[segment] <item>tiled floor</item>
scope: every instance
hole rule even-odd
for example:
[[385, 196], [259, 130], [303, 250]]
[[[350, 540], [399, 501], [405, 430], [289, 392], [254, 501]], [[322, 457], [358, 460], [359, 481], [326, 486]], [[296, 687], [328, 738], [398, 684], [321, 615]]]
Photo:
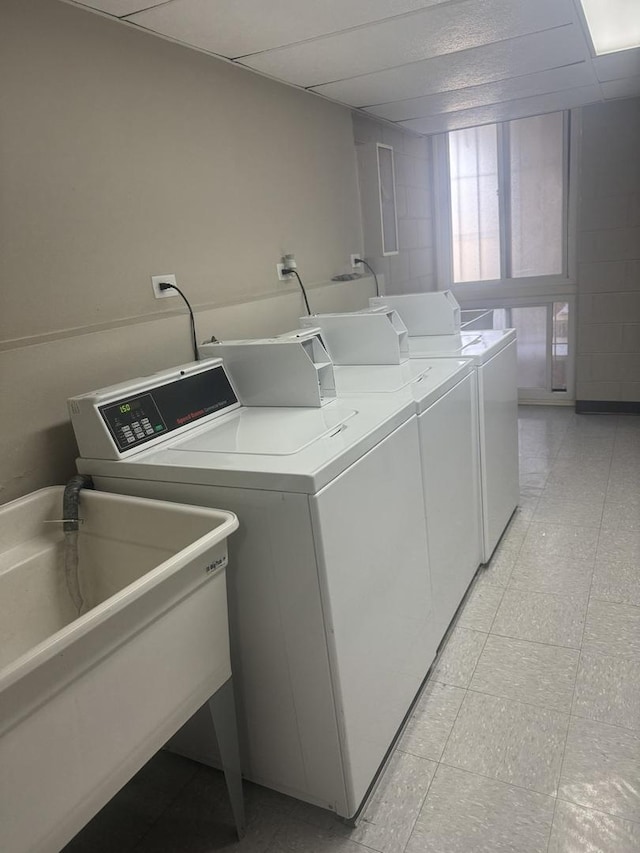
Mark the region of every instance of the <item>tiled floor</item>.
[[522, 503], [489, 566], [480, 573], [375, 798], [357, 829], [350, 829], [329, 814], [250, 784], [245, 785], [249, 823], [246, 839], [236, 846], [221, 774], [162, 752], [66, 847], [66, 853], [201, 853], [226, 849], [247, 853], [483, 853], [636, 853], [640, 850], [640, 417], [576, 416], [569, 408], [522, 408], [520, 428]]

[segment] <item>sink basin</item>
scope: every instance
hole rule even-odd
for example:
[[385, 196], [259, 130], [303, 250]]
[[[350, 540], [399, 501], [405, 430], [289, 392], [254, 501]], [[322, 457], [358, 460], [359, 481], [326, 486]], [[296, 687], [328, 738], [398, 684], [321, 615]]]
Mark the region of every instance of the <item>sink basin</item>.
[[59, 850], [230, 677], [225, 567], [227, 562], [226, 537], [239, 526], [236, 516], [228, 512], [87, 490], [80, 491], [80, 528], [77, 540], [79, 586], [85, 603], [80, 616], [66, 585], [64, 565], [65, 542], [61, 521], [63, 487], [49, 487], [0, 507], [0, 815], [0, 849], [15, 853]]

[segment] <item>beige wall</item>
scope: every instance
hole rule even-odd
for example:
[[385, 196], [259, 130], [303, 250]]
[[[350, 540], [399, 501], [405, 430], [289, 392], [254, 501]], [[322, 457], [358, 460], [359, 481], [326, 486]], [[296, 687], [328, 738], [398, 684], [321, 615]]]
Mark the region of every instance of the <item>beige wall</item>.
[[[392, 146], [394, 150], [398, 228], [398, 254], [386, 257], [373, 255], [370, 247], [379, 245], [379, 235], [368, 233], [365, 227], [364, 240], [366, 259], [377, 272], [385, 276], [387, 292], [397, 294], [436, 290], [431, 178], [432, 172], [430, 139], [410, 134], [358, 113], [353, 113], [354, 137], [357, 146], [378, 142]], [[359, 180], [365, 179], [361, 168]], [[361, 191], [361, 198], [365, 198], [365, 193]]]
[[580, 179], [579, 225], [579, 263], [577, 400], [640, 403], [640, 99], [630, 99], [585, 107], [582, 112], [582, 149]]
[[65, 409], [67, 396], [184, 361], [189, 358], [188, 328], [179, 299], [156, 301], [151, 293], [150, 274], [173, 272], [193, 303], [200, 335], [259, 335], [288, 329], [303, 307], [294, 285], [277, 282], [274, 265], [284, 251], [294, 251], [311, 297], [326, 310], [363, 305], [370, 285], [321, 287], [332, 275], [349, 270], [349, 253], [363, 250], [351, 113], [347, 109], [259, 77], [206, 56], [52, 0], [4, 0], [0, 6], [0, 188], [1, 292], [0, 321], [0, 382], [4, 416], [0, 440], [0, 502], [73, 474], [75, 448]]

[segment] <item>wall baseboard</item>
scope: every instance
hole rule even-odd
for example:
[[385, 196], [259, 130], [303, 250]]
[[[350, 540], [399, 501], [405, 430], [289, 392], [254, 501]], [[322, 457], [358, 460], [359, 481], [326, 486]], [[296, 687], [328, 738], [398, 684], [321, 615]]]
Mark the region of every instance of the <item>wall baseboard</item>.
[[606, 414], [640, 414], [640, 402], [609, 401], [576, 400], [575, 407], [575, 412], [584, 414], [591, 413], [595, 414], [599, 413]]

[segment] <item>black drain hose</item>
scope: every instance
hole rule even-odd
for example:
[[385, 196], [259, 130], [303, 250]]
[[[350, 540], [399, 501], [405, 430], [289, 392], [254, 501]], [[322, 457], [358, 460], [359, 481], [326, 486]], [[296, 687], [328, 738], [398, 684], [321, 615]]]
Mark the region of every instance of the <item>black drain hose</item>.
[[90, 476], [80, 475], [78, 474], [71, 478], [66, 485], [64, 491], [62, 516], [64, 533], [78, 531], [79, 527], [79, 494], [82, 488], [94, 489], [94, 485]]

